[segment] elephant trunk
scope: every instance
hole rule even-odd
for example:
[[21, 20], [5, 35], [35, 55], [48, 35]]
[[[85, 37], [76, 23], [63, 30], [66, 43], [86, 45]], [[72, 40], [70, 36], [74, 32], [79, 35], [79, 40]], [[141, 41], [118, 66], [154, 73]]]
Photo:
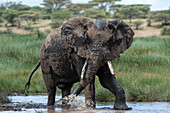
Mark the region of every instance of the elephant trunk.
[[82, 69], [81, 78], [80, 82], [77, 86], [73, 91], [72, 94], [77, 95], [92, 81], [98, 70], [104, 63], [106, 60], [108, 65], [108, 66], [112, 75], [114, 75], [114, 70], [111, 63], [111, 60], [106, 59], [105, 56], [109, 56], [104, 54], [106, 52], [100, 51], [91, 51], [88, 53], [90, 53], [87, 59], [84, 64], [83, 68]]
[[87, 87], [85, 86], [88, 85], [93, 79], [99, 69], [104, 63], [105, 60], [106, 62], [105, 57], [104, 53], [105, 53], [103, 50], [103, 48], [94, 48], [94, 47], [88, 52], [89, 54], [87, 56], [87, 60], [86, 60], [82, 70], [81, 78], [80, 83], [83, 87]]
[[102, 59], [101, 55], [99, 51], [90, 51], [87, 60], [86, 60], [82, 69], [81, 75], [81, 79], [80, 82], [73, 91], [72, 93], [73, 95], [77, 95], [91, 82], [96, 74], [101, 64], [101, 59]]

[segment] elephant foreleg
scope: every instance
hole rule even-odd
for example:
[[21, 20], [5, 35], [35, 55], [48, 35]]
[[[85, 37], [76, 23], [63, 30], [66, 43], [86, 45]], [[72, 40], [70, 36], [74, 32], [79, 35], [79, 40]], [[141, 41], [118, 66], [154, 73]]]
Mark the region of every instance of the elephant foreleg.
[[73, 85], [74, 84], [66, 84], [65, 87], [64, 87], [60, 90], [62, 90], [62, 98], [66, 96], [70, 95], [71, 89]]
[[114, 109], [121, 110], [128, 110], [133, 108], [128, 107], [126, 104], [126, 99], [124, 90], [121, 86], [116, 79], [114, 75], [111, 74], [109, 69], [107, 65], [105, 67], [100, 70], [99, 71], [97, 74], [99, 77], [99, 78], [101, 85], [111, 91], [115, 96], [116, 97], [115, 102]]
[[87, 108], [95, 108], [96, 104], [95, 97], [95, 86], [94, 81], [95, 83], [95, 76], [92, 81], [91, 80], [90, 84], [87, 85], [85, 89], [85, 103]]

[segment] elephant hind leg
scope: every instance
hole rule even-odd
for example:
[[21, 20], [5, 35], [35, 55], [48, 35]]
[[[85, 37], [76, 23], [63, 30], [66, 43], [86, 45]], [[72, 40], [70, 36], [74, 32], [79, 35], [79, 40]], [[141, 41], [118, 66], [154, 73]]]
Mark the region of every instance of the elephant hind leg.
[[46, 69], [42, 68], [43, 77], [46, 87], [48, 95], [48, 101], [47, 105], [49, 106], [53, 106], [55, 102], [56, 88], [55, 76], [53, 72], [52, 73], [52, 68], [50, 67], [46, 67], [44, 68]]
[[64, 86], [66, 86], [61, 88], [62, 92], [62, 98], [66, 96], [70, 95], [71, 89], [73, 85], [73, 83], [69, 83], [71, 84], [64, 84]]
[[111, 74], [109, 69], [107, 65], [105, 65], [104, 68], [103, 68], [100, 70], [99, 71], [97, 74], [99, 77], [100, 82], [103, 87], [111, 91], [115, 96], [116, 97], [115, 102], [114, 109], [121, 110], [128, 110], [133, 108], [128, 107], [126, 104], [126, 99], [124, 90], [121, 86], [116, 79], [114, 75]]

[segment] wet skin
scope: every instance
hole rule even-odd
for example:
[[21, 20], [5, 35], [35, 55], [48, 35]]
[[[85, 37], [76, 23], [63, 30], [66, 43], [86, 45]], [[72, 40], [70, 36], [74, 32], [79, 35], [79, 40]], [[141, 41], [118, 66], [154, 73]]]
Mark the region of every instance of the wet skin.
[[[110, 62], [116, 58], [119, 58], [121, 53], [122, 53], [129, 48], [133, 40], [133, 36], [134, 34], [131, 28], [126, 24], [122, 21], [114, 21], [98, 20], [82, 17], [78, 17], [71, 19], [62, 26], [56, 29], [49, 34], [45, 40], [41, 50], [39, 65], [41, 65], [44, 81], [47, 89], [48, 95], [48, 106], [54, 105], [55, 99], [56, 87], [62, 90], [62, 98], [71, 94], [77, 96], [85, 88], [85, 98], [86, 106], [89, 107], [94, 108], [96, 103], [95, 100], [95, 93], [94, 80], [96, 74], [99, 78], [101, 85], [111, 91], [116, 97], [114, 109], [118, 109], [125, 110], [131, 109], [126, 105], [125, 92], [116, 79], [112, 71], [112, 67], [108, 67], [108, 62]], [[79, 81], [79, 83], [72, 93], [70, 92], [73, 84]]]

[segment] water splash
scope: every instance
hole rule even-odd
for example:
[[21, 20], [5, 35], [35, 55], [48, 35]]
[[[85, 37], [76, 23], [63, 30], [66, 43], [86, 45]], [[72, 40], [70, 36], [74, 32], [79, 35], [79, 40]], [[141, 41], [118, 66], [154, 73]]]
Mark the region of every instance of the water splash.
[[85, 109], [86, 108], [85, 103], [82, 99], [80, 99], [75, 95], [70, 95], [65, 97], [61, 99], [60, 99], [54, 103], [57, 103], [54, 105], [59, 106], [61, 107], [61, 106], [68, 109]]

